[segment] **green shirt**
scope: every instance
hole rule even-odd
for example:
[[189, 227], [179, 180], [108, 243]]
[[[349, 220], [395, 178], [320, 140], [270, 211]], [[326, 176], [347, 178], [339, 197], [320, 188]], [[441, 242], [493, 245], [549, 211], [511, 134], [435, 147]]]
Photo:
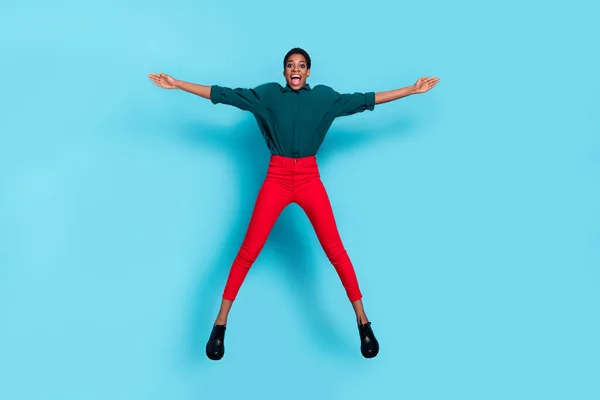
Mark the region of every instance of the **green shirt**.
[[295, 91], [287, 86], [283, 87], [278, 83], [267, 83], [250, 89], [240, 88], [233, 89], [216, 85], [211, 86], [211, 100], [213, 104], [223, 104], [230, 105], [249, 112], [253, 114], [272, 154], [288, 157], [297, 158], [315, 155], [320, 147], [328, 130], [336, 118], [374, 109], [375, 101], [375, 92], [342, 94], [325, 85], [317, 85], [312, 89], [307, 83], [302, 89]]

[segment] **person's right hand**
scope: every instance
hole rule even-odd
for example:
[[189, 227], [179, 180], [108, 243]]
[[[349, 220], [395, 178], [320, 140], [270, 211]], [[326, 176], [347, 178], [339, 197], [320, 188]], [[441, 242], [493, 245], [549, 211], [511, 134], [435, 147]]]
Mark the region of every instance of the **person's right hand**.
[[149, 78], [153, 81], [154, 84], [165, 89], [176, 89], [176, 83], [175, 79], [168, 75], [161, 72], [160, 74], [153, 73], [149, 74]]

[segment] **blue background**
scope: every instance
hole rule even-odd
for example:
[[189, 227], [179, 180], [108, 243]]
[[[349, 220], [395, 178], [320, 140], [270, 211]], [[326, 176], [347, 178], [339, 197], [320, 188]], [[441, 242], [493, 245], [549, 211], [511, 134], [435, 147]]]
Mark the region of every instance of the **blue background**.
[[[0, 189], [0, 399], [196, 399], [200, 398], [323, 399], [600, 399], [600, 321], [600, 163], [597, 5], [590, 1], [551, 2], [390, 1], [118, 1], [3, 2], [0, 14], [1, 64]], [[153, 85], [146, 75], [161, 71], [195, 83], [249, 87], [282, 79], [282, 56], [295, 45], [306, 48], [314, 59], [310, 84], [325, 83], [342, 92], [388, 90], [413, 84], [420, 76], [438, 76], [442, 80], [432, 92], [376, 107], [375, 111], [336, 120], [319, 154], [323, 179], [330, 194], [342, 237], [356, 268], [365, 297], [365, 307], [382, 346], [376, 359], [362, 359], [353, 311], [303, 212], [295, 205], [285, 210], [243, 287], [230, 316], [225, 359], [215, 364], [204, 356], [204, 346], [217, 311], [226, 275], [244, 234], [253, 203], [267, 167], [268, 151], [250, 114], [177, 91], [165, 91]], [[264, 352], [267, 340], [275, 350]]]

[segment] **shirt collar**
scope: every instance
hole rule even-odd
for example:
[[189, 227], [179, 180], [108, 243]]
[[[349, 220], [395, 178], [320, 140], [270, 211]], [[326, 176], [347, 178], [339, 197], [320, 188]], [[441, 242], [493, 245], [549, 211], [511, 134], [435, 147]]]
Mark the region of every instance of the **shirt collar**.
[[[285, 92], [293, 91], [293, 89], [288, 86], [286, 82], [286, 84], [283, 88], [282, 86], [282, 91]], [[310, 91], [312, 90], [309, 84], [307, 82], [304, 87], [299, 90], [305, 90]]]

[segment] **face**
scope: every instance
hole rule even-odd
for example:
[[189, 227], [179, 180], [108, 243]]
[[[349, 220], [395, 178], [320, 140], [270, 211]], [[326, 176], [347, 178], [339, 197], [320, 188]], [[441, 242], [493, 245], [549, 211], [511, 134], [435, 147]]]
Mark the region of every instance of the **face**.
[[293, 54], [288, 57], [286, 63], [285, 68], [283, 73], [287, 83], [293, 90], [298, 90], [305, 86], [307, 78], [310, 74], [305, 57], [299, 54]]

